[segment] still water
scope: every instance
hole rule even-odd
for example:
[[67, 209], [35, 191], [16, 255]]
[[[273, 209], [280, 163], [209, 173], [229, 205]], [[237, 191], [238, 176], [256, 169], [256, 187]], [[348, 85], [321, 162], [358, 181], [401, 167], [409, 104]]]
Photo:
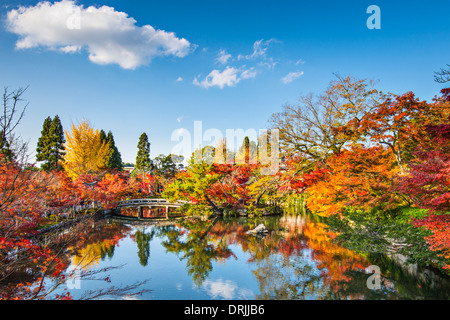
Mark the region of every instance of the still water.
[[[359, 255], [334, 244], [327, 235], [323, 224], [313, 217], [302, 215], [286, 215], [258, 218], [227, 218], [205, 221], [197, 219], [185, 219], [161, 223], [108, 219], [94, 223], [92, 232], [71, 249], [72, 255], [70, 259], [73, 268], [82, 267], [83, 272], [93, 272], [107, 268], [113, 268], [96, 275], [104, 280], [84, 279], [69, 282], [58, 289], [68, 289], [75, 300], [89, 291], [106, 290], [113, 286], [118, 288], [136, 284], [136, 291], [141, 291], [141, 295], [133, 296], [125, 293], [114, 296], [106, 295], [102, 299], [254, 299], [450, 299], [450, 280], [435, 271], [417, 269], [411, 266], [406, 269], [384, 256]], [[246, 232], [262, 223], [270, 231], [264, 236], [254, 236]], [[366, 270], [370, 266], [380, 269], [380, 278]]]

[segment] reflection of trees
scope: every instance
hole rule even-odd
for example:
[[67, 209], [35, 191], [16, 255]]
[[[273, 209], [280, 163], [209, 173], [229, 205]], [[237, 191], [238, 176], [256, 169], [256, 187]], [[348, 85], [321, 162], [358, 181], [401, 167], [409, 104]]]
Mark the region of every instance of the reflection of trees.
[[[188, 274], [193, 277], [194, 282], [199, 286], [206, 278], [212, 269], [212, 261], [222, 262], [234, 255], [228, 245], [238, 245], [250, 255], [249, 262], [261, 264], [270, 263], [270, 259], [277, 256], [276, 253], [281, 253], [278, 257], [288, 256], [300, 253], [304, 246], [304, 241], [300, 241], [296, 227], [287, 234], [285, 229], [279, 230], [279, 216], [270, 218], [238, 219], [222, 219], [214, 223], [197, 219], [185, 220], [176, 228], [167, 228], [163, 231], [159, 229], [160, 234], [168, 239], [162, 243], [168, 252], [182, 254], [180, 260], [185, 260]], [[263, 222], [269, 230], [273, 230], [269, 236], [260, 238], [247, 235], [246, 231], [255, 227]], [[266, 272], [261, 268], [260, 274], [262, 278], [257, 278], [262, 282], [268, 283], [272, 280], [262, 275]], [[298, 272], [305, 271], [304, 278], [309, 272], [304, 267], [298, 267]], [[315, 280], [320, 279], [320, 275], [316, 275]], [[283, 264], [276, 263], [280, 269]]]
[[[254, 298], [263, 299], [387, 299], [443, 296], [432, 292], [425, 291], [414, 282], [415, 278], [405, 276], [400, 269], [395, 269], [390, 261], [364, 257], [337, 245], [327, 232], [324, 224], [304, 216], [282, 216], [284, 217], [226, 218], [217, 220], [185, 219], [175, 225], [151, 226], [151, 231], [141, 228], [131, 236], [137, 243], [138, 255], [142, 265], [147, 265], [150, 254], [150, 241], [156, 237], [163, 239], [162, 244], [168, 253], [173, 253], [186, 263], [187, 276], [192, 277], [194, 283], [199, 286], [205, 281], [212, 270], [214, 262], [225, 263], [231, 257], [235, 257], [231, 246], [238, 247], [249, 256], [247, 262], [253, 266], [253, 274], [259, 285], [260, 293]], [[370, 264], [379, 265], [383, 275], [393, 280], [382, 279], [382, 290], [372, 290], [367, 288], [367, 280], [370, 275], [363, 270]], [[107, 242], [94, 243], [98, 248], [93, 250], [100, 259], [113, 254], [114, 244], [108, 247]], [[246, 231], [255, 227], [262, 222], [271, 232], [262, 238], [246, 234]], [[115, 230], [106, 228], [106, 236], [92, 234], [93, 239], [119, 239], [129, 231], [125, 228], [115, 236]]]
[[339, 289], [336, 285], [337, 280], [347, 282], [353, 278], [347, 274], [349, 271], [356, 270], [363, 271], [367, 265], [367, 260], [353, 251], [341, 247], [334, 243], [325, 229], [325, 225], [321, 223], [308, 223], [303, 233], [307, 240], [309, 246], [312, 250], [312, 257], [319, 262], [318, 268], [325, 270], [324, 279], [325, 283], [332, 286], [334, 291]]
[[[62, 274], [54, 274], [55, 269], [51, 266], [42, 278], [42, 282], [35, 292], [36, 296], [30, 299], [41, 299], [70, 298], [67, 288], [63, 286], [66, 282], [74, 279], [81, 280], [89, 280], [108, 281], [105, 275], [110, 270], [121, 268], [119, 267], [91, 268], [94, 264], [108, 257], [112, 258], [115, 246], [119, 240], [125, 237], [132, 228], [121, 224], [110, 224], [105, 220], [99, 220], [91, 216], [85, 216], [70, 224], [63, 225], [59, 228], [50, 229], [47, 233], [43, 234], [35, 240], [52, 250], [60, 255], [61, 267]], [[134, 292], [137, 289], [141, 289], [142, 282], [134, 284], [129, 284], [123, 287], [110, 286], [104, 289], [86, 291], [79, 299], [93, 299], [105, 296], [118, 296], [139, 294], [147, 290], [141, 290]], [[36, 280], [30, 278], [30, 282]]]
[[[292, 228], [292, 221], [286, 221], [285, 225], [287, 232], [284, 241], [288, 242], [288, 250], [280, 250], [284, 255], [280, 263], [276, 255], [271, 255], [270, 259], [276, 259], [271, 264], [282, 270], [275, 269], [269, 274], [265, 274], [263, 278], [280, 278], [276, 286], [261, 289], [261, 297], [266, 298], [270, 297], [267, 292], [273, 293], [271, 298], [288, 299], [320, 299], [331, 298], [330, 294], [340, 296], [340, 292], [343, 288], [353, 284], [356, 271], [364, 270], [366, 260], [352, 251], [345, 249], [334, 244], [321, 223], [306, 220], [300, 224], [301, 228], [296, 227]], [[360, 295], [355, 295], [355, 291], [348, 290], [344, 298], [360, 298]], [[292, 249], [295, 244], [303, 243], [303, 247]]]
[[259, 283], [260, 292], [255, 299], [319, 299], [326, 291], [323, 285], [323, 280], [321, 276], [321, 272], [317, 269], [315, 262], [302, 255], [295, 255], [288, 257], [281, 254], [272, 254], [265, 259], [258, 262], [258, 268], [253, 272]]
[[272, 232], [269, 236], [261, 238], [247, 235], [247, 231], [254, 228], [258, 225], [262, 223], [270, 230], [278, 230], [278, 217], [273, 217], [271, 218], [245, 218], [239, 219], [233, 218], [220, 220], [210, 231], [208, 235], [213, 241], [219, 239], [220, 236], [220, 242], [225, 242], [229, 245], [235, 245], [240, 246], [243, 251], [249, 253], [250, 257], [249, 261], [260, 260], [268, 256], [278, 245], [278, 240], [280, 240], [280, 234]]
[[103, 260], [107, 257], [111, 259], [114, 254], [115, 247], [119, 240], [123, 238], [130, 233], [131, 228], [121, 224], [113, 224], [98, 223], [90, 225], [92, 226], [80, 235], [78, 241], [69, 248], [69, 252], [73, 255], [73, 259], [72, 263], [82, 269], [86, 269], [95, 264], [98, 264], [100, 260]]
[[[250, 256], [249, 263], [255, 264], [258, 268], [252, 272], [259, 282], [260, 294], [255, 297], [258, 299], [316, 299], [321, 296], [326, 292], [323, 285], [322, 273], [317, 267], [317, 262], [313, 260], [305, 253], [309, 252], [306, 240], [302, 234], [303, 230], [307, 224], [306, 220], [299, 216], [272, 217], [262, 220], [254, 221], [258, 224], [263, 222], [271, 232], [266, 237], [260, 238], [246, 235], [244, 232], [234, 237], [233, 242], [239, 244], [249, 252]], [[252, 228], [254, 226], [250, 226], [244, 230]]]
[[[260, 293], [256, 298], [267, 299], [318, 299], [331, 298], [332, 293], [341, 296], [339, 292], [353, 283], [355, 273], [362, 275], [367, 279], [368, 275], [361, 272], [364, 268], [365, 259], [351, 251], [340, 247], [333, 243], [321, 223], [310, 221], [306, 216], [299, 216], [293, 217], [285, 216], [276, 222], [278, 227], [266, 237], [257, 241], [253, 238], [248, 239], [246, 245], [251, 252], [252, 257], [249, 262], [256, 264], [258, 268], [253, 272], [260, 285]], [[345, 297], [355, 298], [355, 291], [347, 290]]]
[[115, 245], [115, 241], [111, 239], [105, 239], [105, 240], [98, 242], [87, 244], [82, 248], [77, 251], [77, 255], [73, 256], [73, 263], [78, 266], [79, 266], [83, 269], [87, 269], [94, 264], [98, 264], [100, 260], [104, 260], [106, 256], [111, 258], [114, 252]]
[[138, 249], [138, 255], [140, 263], [143, 266], [147, 266], [149, 257], [150, 257], [150, 242], [153, 238], [155, 234], [155, 232], [153, 228], [152, 227], [150, 233], [145, 233], [145, 229], [144, 228], [141, 230], [137, 230], [135, 234], [135, 239]]
[[162, 242], [167, 251], [181, 256], [180, 260], [186, 260], [187, 275], [192, 276], [195, 285], [200, 286], [207, 277], [212, 269], [212, 262], [221, 259], [225, 259], [233, 255], [231, 251], [228, 247], [225, 242], [221, 241], [216, 244], [210, 242], [205, 232], [211, 227], [211, 221], [194, 220], [185, 220], [180, 223], [179, 228], [169, 228], [160, 233], [166, 236], [167, 240]]
[[[365, 299], [395, 299], [399, 296], [403, 299], [417, 299], [417, 297], [428, 299], [448, 300], [450, 297], [450, 278], [439, 276], [435, 278], [437, 275], [441, 275], [439, 270], [435, 269], [427, 269], [419, 267], [417, 269], [411, 268], [418, 273], [410, 274], [408, 270], [394, 262], [388, 256], [376, 253], [370, 253], [369, 257], [372, 264], [379, 266], [382, 274], [382, 291], [366, 290]], [[363, 274], [364, 280], [364, 285], [368, 275]], [[383, 277], [388, 277], [388, 280]]]

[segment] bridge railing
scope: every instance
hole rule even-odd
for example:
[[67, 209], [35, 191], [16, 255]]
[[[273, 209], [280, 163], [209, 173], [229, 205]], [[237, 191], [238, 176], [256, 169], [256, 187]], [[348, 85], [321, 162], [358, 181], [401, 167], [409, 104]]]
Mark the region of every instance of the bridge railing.
[[182, 205], [191, 202], [182, 200], [172, 203], [169, 200], [165, 199], [159, 199], [161, 198], [156, 199], [152, 198], [154, 199], [134, 199], [118, 201], [118, 203], [117, 201], [118, 207], [123, 206], [136, 205], [143, 204], [152, 205], [150, 204], [163, 205], [169, 205], [174, 206], [172, 205], [177, 205], [181, 206]]

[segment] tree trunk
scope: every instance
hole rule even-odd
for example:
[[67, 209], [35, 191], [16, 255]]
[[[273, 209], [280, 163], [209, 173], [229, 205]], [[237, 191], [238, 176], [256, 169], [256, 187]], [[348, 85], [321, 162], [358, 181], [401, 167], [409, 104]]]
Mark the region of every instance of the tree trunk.
[[207, 234], [217, 222], [219, 219], [219, 217], [217, 216], [212, 223], [205, 232], [204, 232], [200, 238], [200, 240], [203, 240], [204, 238]]
[[217, 215], [221, 215], [222, 213], [222, 212], [209, 198], [206, 194], [206, 192], [204, 196], [206, 200], [212, 208], [212, 209], [214, 213], [207, 218], [211, 218], [214, 217], [217, 213]]
[[265, 194], [266, 190], [264, 190], [257, 198], [255, 202], [255, 206], [257, 207], [262, 196]]

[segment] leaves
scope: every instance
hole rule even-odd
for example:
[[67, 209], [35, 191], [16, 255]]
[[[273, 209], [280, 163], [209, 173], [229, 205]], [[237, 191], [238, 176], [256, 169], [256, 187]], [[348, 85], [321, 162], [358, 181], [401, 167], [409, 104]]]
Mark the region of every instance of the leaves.
[[45, 170], [61, 169], [60, 163], [63, 159], [64, 153], [64, 143], [65, 143], [63, 127], [57, 114], [52, 120], [51, 117], [47, 117], [44, 122], [42, 132], [37, 144], [36, 155], [36, 160], [44, 162], [41, 167]]
[[138, 146], [138, 152], [136, 158], [136, 166], [135, 164], [136, 169], [147, 169], [147, 170], [151, 168], [150, 151], [150, 143], [149, 143], [147, 134], [145, 133], [146, 132], [142, 133], [139, 139]]
[[426, 127], [427, 133], [427, 139], [423, 139], [418, 147], [413, 154], [414, 158], [410, 164], [410, 169], [408, 175], [400, 178], [397, 187], [400, 192], [409, 196], [414, 204], [422, 208], [430, 209], [432, 212], [437, 211], [446, 212], [450, 211], [450, 124], [442, 124], [438, 125], [430, 125]]
[[99, 131], [91, 128], [88, 122], [84, 120], [77, 126], [72, 123], [72, 129], [70, 132], [66, 132], [66, 138], [67, 142], [65, 146], [67, 152], [64, 158], [63, 166], [65, 170], [72, 179], [86, 173], [96, 173], [101, 169], [105, 168], [111, 152], [109, 144], [101, 139]]

